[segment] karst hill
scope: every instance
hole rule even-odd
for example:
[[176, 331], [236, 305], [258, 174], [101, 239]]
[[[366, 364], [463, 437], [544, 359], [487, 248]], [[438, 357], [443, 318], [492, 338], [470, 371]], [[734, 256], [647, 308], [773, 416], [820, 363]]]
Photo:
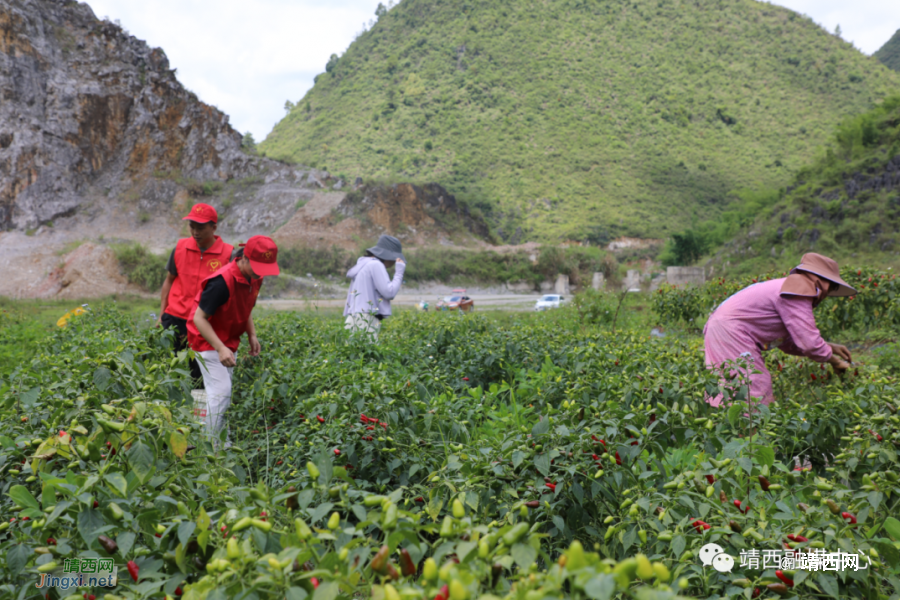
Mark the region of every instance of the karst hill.
[[377, 23], [357, 39], [341, 57], [334, 56], [307, 95], [298, 101], [260, 147], [270, 156], [297, 161], [351, 177], [436, 181], [483, 214], [505, 241], [574, 239], [601, 242], [616, 236], [661, 237], [689, 226], [692, 220], [712, 218], [734, 200], [729, 190], [786, 185], [795, 170], [807, 162], [841, 119], [867, 109], [900, 85], [900, 76], [798, 13], [754, 0], [536, 0], [530, 1], [404, 0], [390, 10], [381, 10]]

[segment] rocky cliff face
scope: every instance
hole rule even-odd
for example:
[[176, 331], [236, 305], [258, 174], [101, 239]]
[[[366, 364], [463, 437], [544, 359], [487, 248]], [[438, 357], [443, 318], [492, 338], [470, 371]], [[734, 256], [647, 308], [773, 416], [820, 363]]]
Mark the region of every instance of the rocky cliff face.
[[229, 125], [227, 115], [203, 103], [179, 84], [163, 51], [127, 34], [117, 25], [97, 19], [86, 4], [62, 0], [8, 0], [0, 4], [0, 124], [0, 229], [29, 229], [76, 212], [85, 197], [100, 188], [109, 198], [143, 187], [153, 173], [166, 172], [197, 181], [225, 181], [254, 174], [260, 167], [241, 151], [241, 136]]
[[[168, 252], [176, 240], [188, 232], [181, 218], [193, 203], [201, 201], [214, 205], [220, 214], [219, 232], [228, 242], [237, 243], [255, 234], [271, 234], [291, 221], [294, 234], [283, 238], [285, 243], [322, 245], [323, 240], [344, 247], [386, 231], [396, 232], [408, 218], [412, 227], [425, 226], [418, 239], [426, 240], [435, 222], [419, 219], [426, 211], [442, 221], [432, 229], [444, 239], [451, 219], [465, 226], [451, 225], [468, 239], [488, 232], [483, 224], [457, 208], [447, 192], [404, 191], [403, 201], [381, 201], [352, 208], [354, 219], [309, 217], [324, 205], [330, 216], [333, 200], [343, 201], [350, 186], [322, 171], [268, 159], [241, 149], [242, 136], [230, 126], [227, 115], [204, 103], [179, 83], [162, 49], [150, 47], [111, 22], [98, 20], [88, 5], [68, 0], [0, 0], [0, 264], [8, 275], [0, 281], [0, 294], [13, 296], [58, 295], [60, 289], [85, 291], [66, 283], [64, 250], [87, 241], [96, 243], [96, 251], [74, 257], [83, 262], [109, 255], [106, 243], [137, 241], [160, 253]], [[419, 202], [433, 202], [437, 196], [447, 199], [444, 208], [418, 206]], [[90, 284], [99, 295], [107, 286]], [[366, 225], [347, 229], [352, 221]], [[309, 205], [296, 219], [299, 208]]]

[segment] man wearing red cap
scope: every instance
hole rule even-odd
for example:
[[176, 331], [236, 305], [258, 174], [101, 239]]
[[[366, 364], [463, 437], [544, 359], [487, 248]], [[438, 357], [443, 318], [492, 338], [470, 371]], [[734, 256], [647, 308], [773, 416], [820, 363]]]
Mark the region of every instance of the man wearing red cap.
[[225, 413], [231, 402], [232, 386], [232, 373], [241, 336], [247, 332], [250, 356], [257, 356], [261, 349], [251, 315], [264, 277], [278, 275], [277, 248], [273, 240], [265, 236], [254, 236], [238, 251], [235, 260], [204, 279], [195, 298], [187, 325], [189, 346], [202, 357], [201, 370], [207, 394], [207, 429], [215, 444], [225, 426]]
[[[206, 277], [215, 272], [230, 261], [233, 250], [232, 246], [223, 242], [215, 233], [217, 228], [217, 212], [211, 205], [200, 203], [193, 206], [188, 215], [182, 219], [189, 222], [191, 237], [179, 240], [171, 254], [167, 266], [168, 274], [161, 291], [161, 306], [157, 325], [166, 328], [173, 327], [177, 330], [175, 352], [181, 351], [187, 347], [187, 320], [193, 308], [193, 302], [200, 288], [201, 283]], [[201, 371], [196, 361], [191, 361], [190, 365], [192, 378], [195, 382], [201, 379]]]

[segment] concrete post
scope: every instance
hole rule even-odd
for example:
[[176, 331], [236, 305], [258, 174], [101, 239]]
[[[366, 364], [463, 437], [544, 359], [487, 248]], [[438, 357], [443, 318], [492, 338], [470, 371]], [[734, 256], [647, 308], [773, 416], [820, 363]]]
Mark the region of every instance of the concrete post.
[[600, 272], [594, 272], [592, 280], [592, 288], [599, 291], [600, 290], [605, 289], [605, 277], [604, 273]]
[[570, 293], [569, 288], [569, 276], [564, 274], [559, 274], [557, 277], [554, 290], [556, 294], [563, 295], [567, 295]]

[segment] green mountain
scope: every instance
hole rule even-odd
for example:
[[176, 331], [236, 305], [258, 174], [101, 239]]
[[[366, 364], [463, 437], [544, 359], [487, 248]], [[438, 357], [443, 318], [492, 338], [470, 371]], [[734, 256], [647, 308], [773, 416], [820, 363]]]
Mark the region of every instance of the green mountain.
[[718, 273], [737, 275], [787, 268], [796, 265], [803, 252], [813, 251], [828, 255], [842, 263], [865, 264], [881, 267], [900, 266], [900, 96], [893, 96], [871, 110], [842, 122], [816, 160], [798, 172], [792, 186], [758, 195], [755, 214], [743, 213], [748, 226], [731, 232], [721, 219], [701, 224], [680, 236], [680, 240], [723, 243], [705, 264]]
[[888, 42], [887, 42], [877, 51], [872, 56], [878, 59], [886, 66], [896, 71], [900, 71], [900, 29], [898, 29]]
[[273, 130], [260, 148], [270, 156], [309, 164], [349, 177], [438, 182], [486, 217], [503, 240], [586, 240], [599, 243], [619, 235], [663, 237], [700, 219], [712, 218], [729, 206], [729, 190], [787, 184], [794, 170], [807, 163], [841, 118], [867, 109], [892, 90], [900, 89], [900, 76], [797, 13], [769, 4], [746, 0], [491, 0], [404, 0], [390, 11], [381, 10], [377, 24], [358, 38], [340, 58], [334, 56], [316, 84]]

